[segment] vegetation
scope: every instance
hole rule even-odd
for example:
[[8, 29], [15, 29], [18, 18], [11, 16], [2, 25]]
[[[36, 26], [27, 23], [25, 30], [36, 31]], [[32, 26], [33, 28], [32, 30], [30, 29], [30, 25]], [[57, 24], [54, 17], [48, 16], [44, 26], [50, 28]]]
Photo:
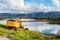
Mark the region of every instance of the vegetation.
[[35, 19], [37, 20], [44, 21], [42, 22], [47, 22], [47, 21], [51, 24], [60, 24], [60, 17], [52, 18], [54, 17], [42, 18], [38, 17], [40, 18]]
[[49, 23], [54, 24], [60, 24], [60, 17], [56, 18], [50, 18], [48, 19]]
[[5, 18], [0, 18], [0, 20], [3, 20], [7, 18]]
[[59, 35], [59, 38], [57, 38], [57, 36], [53, 35], [45, 35], [39, 32], [31, 31], [27, 29], [21, 28], [19, 29], [21, 30], [17, 30], [11, 29], [12, 30], [6, 29], [6, 26], [1, 24], [0, 25], [0, 36], [4, 36], [12, 40], [55, 40], [60, 40], [60, 39], [59, 39], [60, 37]]

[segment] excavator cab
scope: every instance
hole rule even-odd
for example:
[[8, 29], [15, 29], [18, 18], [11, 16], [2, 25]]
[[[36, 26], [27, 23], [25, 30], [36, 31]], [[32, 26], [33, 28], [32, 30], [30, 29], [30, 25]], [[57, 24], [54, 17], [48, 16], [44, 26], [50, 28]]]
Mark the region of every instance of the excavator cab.
[[13, 20], [9, 19], [8, 21], [7, 19], [6, 26], [10, 28], [11, 27], [17, 28], [20, 27], [20, 26], [17, 20]]
[[22, 22], [21, 18], [17, 18], [15, 19], [11, 19], [7, 20], [6, 24], [7, 28], [11, 29], [9, 28], [15, 28], [16, 30], [20, 28], [23, 28], [22, 23]]

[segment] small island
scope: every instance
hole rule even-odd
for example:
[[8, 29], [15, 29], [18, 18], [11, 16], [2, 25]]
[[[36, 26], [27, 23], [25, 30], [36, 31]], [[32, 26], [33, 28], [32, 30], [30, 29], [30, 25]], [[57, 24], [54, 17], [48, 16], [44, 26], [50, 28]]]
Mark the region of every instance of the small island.
[[38, 20], [42, 22], [49, 22], [49, 24], [60, 24], [60, 17], [56, 17], [52, 18], [54, 17], [50, 17], [44, 18], [45, 17], [41, 18], [43, 17], [39, 17], [34, 19], [37, 20], [38, 22]]

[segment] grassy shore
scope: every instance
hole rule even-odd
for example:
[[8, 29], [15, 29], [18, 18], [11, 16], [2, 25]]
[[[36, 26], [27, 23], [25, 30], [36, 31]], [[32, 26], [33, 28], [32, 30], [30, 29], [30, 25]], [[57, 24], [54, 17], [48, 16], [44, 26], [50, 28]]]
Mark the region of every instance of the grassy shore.
[[45, 35], [39, 32], [31, 31], [32, 30], [27, 30], [23, 28], [21, 28], [18, 30], [17, 31], [13, 29], [9, 30], [10, 29], [6, 29], [6, 26], [1, 24], [0, 25], [0, 36], [3, 36], [9, 38], [11, 40], [60, 40], [59, 38], [58, 38], [54, 35], [55, 36], [49, 35]]

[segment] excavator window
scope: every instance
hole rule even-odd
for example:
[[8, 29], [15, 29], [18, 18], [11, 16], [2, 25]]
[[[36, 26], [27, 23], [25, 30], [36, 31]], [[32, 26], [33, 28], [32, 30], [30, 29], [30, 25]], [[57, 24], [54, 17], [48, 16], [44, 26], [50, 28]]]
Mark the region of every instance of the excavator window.
[[15, 22], [17, 20], [9, 20], [7, 21], [11, 21]]

